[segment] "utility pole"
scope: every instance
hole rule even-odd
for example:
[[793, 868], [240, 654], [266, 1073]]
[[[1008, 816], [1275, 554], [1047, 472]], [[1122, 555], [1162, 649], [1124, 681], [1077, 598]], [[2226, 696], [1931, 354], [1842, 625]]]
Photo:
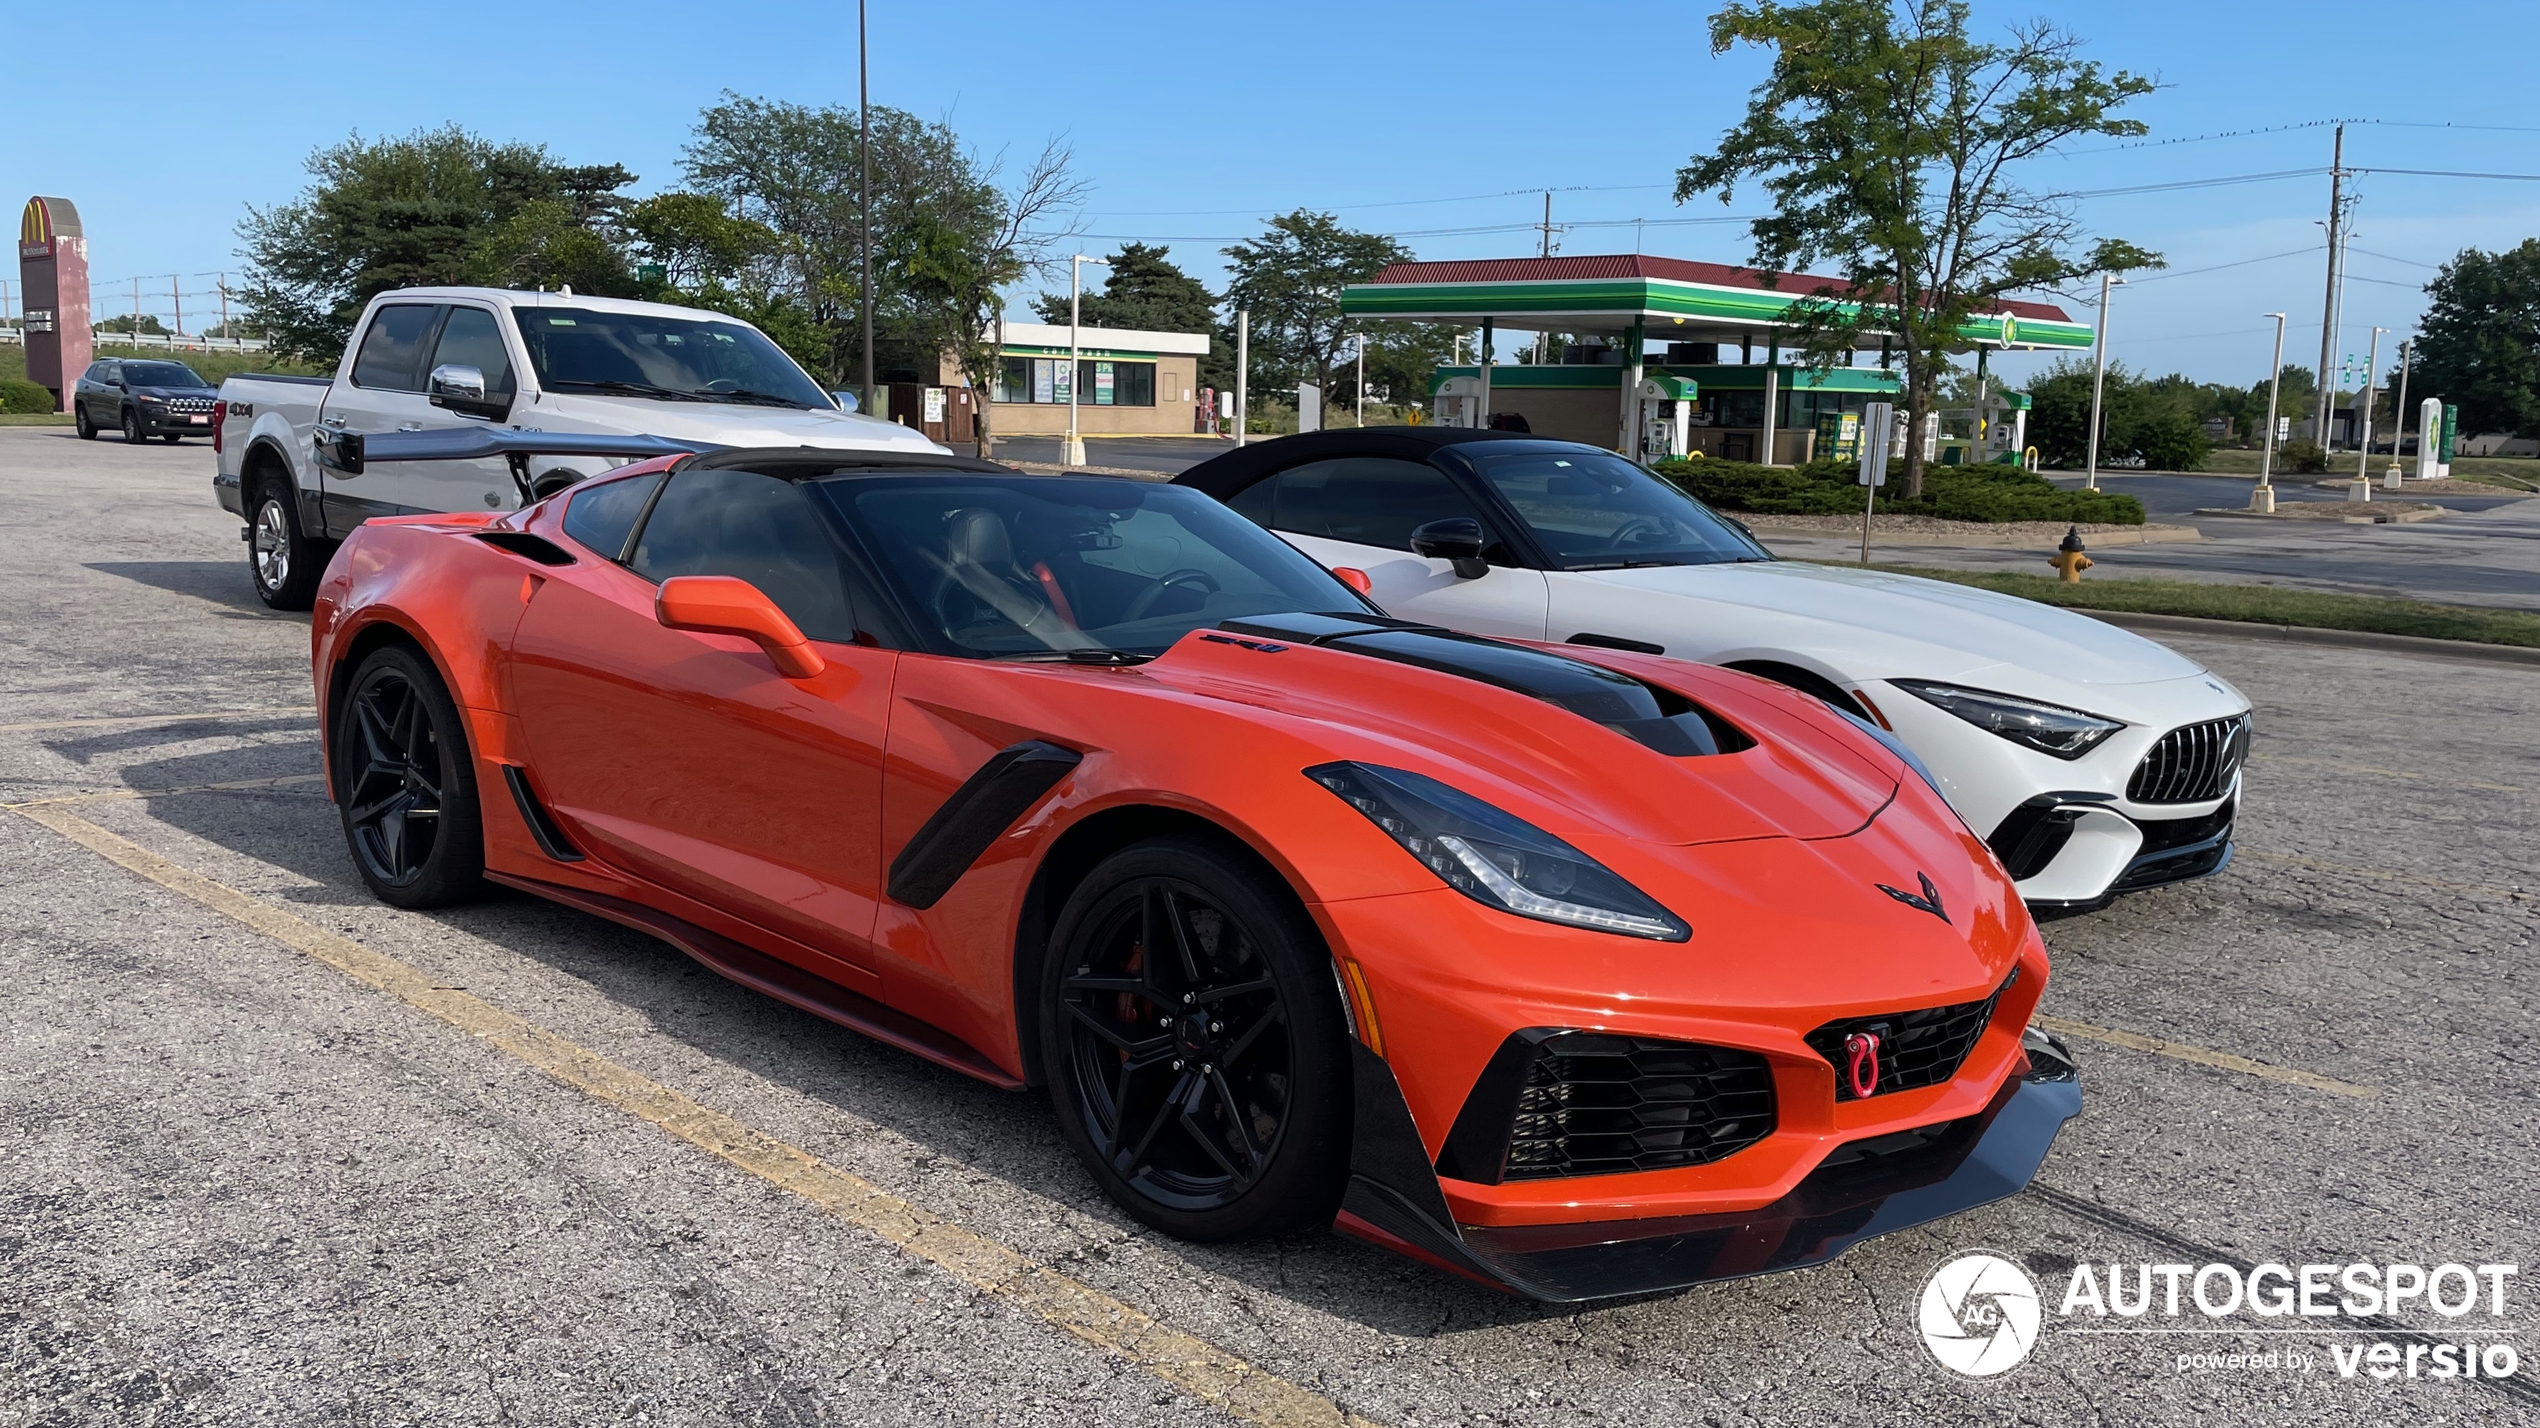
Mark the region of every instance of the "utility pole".
[[2394, 413], [2393, 449], [2389, 465], [2385, 472], [2385, 488], [2398, 489], [2401, 483], [2401, 457], [2407, 423], [2407, 395], [2412, 357], [2413, 338], [2400, 342], [2399, 349], [2402, 360], [2402, 377], [2397, 391]]
[[228, 310], [228, 296], [225, 271], [217, 275], [221, 317], [221, 331], [224, 336], [235, 342], [236, 334], [230, 329]]
[[2327, 229], [2328, 260], [2324, 291], [2322, 333], [2318, 366], [2319, 404], [2314, 424], [2314, 439], [2324, 450], [2329, 446], [2335, 394], [2332, 376], [2336, 328], [2341, 226], [2343, 215], [2342, 123], [2335, 128]]
[[2258, 484], [2251, 495], [2250, 510], [2255, 513], [2273, 514], [2275, 502], [2271, 479], [2271, 467], [2277, 424], [2284, 337], [2287, 313], [2265, 313], [2276, 321], [2276, 338], [2271, 368], [2269, 405], [2262, 437], [2262, 465]]
[[2097, 490], [2097, 461], [2101, 437], [2103, 393], [2110, 294], [2113, 286], [2123, 285], [2124, 279], [2103, 272], [2095, 343], [2093, 395], [2089, 436], [2085, 488]]
[[[861, 346], [861, 410], [869, 415], [875, 411], [874, 298], [871, 255], [871, 179], [869, 109], [869, 75], [866, 0], [858, 0], [859, 95], [859, 153], [860, 167], [859, 234]], [[1071, 410], [1071, 445], [1074, 434]]]
[[171, 290], [173, 317], [172, 329], [176, 338], [181, 338], [183, 334], [181, 291], [178, 276], [171, 273]]
[[1551, 216], [1552, 194], [1547, 190], [1544, 194], [1544, 216], [1541, 226], [1541, 256], [1548, 258], [1551, 254], [1551, 237], [1552, 233]]
[[1236, 426], [1235, 442], [1238, 448], [1246, 444], [1248, 421], [1248, 343], [1249, 309], [1238, 309], [1238, 363], [1235, 418]]
[[137, 276], [132, 279], [132, 316], [130, 337], [133, 345], [138, 346], [141, 340], [141, 323], [140, 280]]

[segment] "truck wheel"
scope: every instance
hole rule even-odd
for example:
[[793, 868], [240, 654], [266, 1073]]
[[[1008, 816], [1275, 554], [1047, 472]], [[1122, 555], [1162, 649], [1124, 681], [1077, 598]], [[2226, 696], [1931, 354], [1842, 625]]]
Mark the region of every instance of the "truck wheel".
[[465, 901], [484, 891], [482, 829], [475, 791], [475, 774], [460, 713], [429, 660], [411, 646], [388, 645], [366, 658], [350, 680], [329, 754], [337, 801], [356, 868], [375, 896], [397, 907], [427, 908]]
[[82, 440], [95, 440], [98, 434], [98, 429], [89, 416], [84, 402], [74, 399], [74, 423], [77, 436]]
[[140, 445], [145, 439], [137, 410], [127, 409], [122, 417], [122, 432], [124, 441], [128, 444]]
[[247, 544], [251, 581], [260, 600], [270, 608], [291, 611], [309, 610], [324, 564], [322, 545], [299, 532], [288, 487], [270, 479], [254, 487]]

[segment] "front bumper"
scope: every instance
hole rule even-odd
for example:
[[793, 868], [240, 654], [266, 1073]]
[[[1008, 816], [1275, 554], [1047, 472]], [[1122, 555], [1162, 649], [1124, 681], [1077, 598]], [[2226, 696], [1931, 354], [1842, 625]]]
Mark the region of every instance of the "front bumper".
[[199, 412], [161, 409], [155, 410], [147, 406], [135, 407], [141, 429], [146, 436], [187, 435], [209, 437], [212, 433], [213, 413], [207, 409]]
[[1662, 1218], [1498, 1227], [1459, 1225], [1453, 1219], [1387, 1063], [1356, 1045], [1357, 1116], [1351, 1180], [1337, 1225], [1341, 1230], [1484, 1284], [1541, 1302], [1564, 1303], [1678, 1290], [1703, 1283], [1825, 1263], [1861, 1240], [1953, 1215], [2019, 1192], [2033, 1178], [2060, 1128], [2082, 1108], [2077, 1068], [2061, 1043], [2033, 1029], [2023, 1038], [2024, 1059], [1980, 1113], [1940, 1125], [1848, 1142], [1781, 1199], [1749, 1211]]
[[2219, 805], [2200, 815], [2163, 819], [2121, 813], [2103, 803], [2084, 802], [2088, 796], [2040, 795], [2005, 819], [1986, 840], [2015, 876], [2027, 906], [2035, 913], [2089, 911], [2108, 905], [2116, 896], [2219, 874], [2231, 863], [2241, 786], [2238, 780]]

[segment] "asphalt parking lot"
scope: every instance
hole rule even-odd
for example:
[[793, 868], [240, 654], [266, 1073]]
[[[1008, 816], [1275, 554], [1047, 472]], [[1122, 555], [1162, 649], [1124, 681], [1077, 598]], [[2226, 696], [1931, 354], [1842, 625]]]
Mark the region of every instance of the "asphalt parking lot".
[[[2024, 1365], [1994, 1380], [1953, 1377], [1924, 1351], [1915, 1306], [1936, 1265], [1980, 1247], [2023, 1264], [2055, 1300], [2076, 1262], [2540, 1263], [2540, 1018], [2533, 967], [2540, 912], [2540, 668], [2231, 639], [2181, 643], [2256, 701], [2259, 729], [2239, 859], [2223, 876], [2046, 925], [2055, 972], [2045, 1005], [2081, 1057], [2087, 1101], [2028, 1192], [1963, 1217], [1862, 1244], [1829, 1266], [1575, 1312], [1524, 1305], [1330, 1234], [1214, 1248], [1163, 1240], [1114, 1210], [1065, 1150], [1044, 1102], [988, 1089], [742, 990], [629, 930], [521, 896], [425, 915], [384, 908], [361, 890], [318, 782], [304, 618], [266, 612], [248, 592], [236, 520], [212, 505], [208, 447], [79, 443], [63, 428], [0, 433], [0, 1056], [0, 1423], [1375, 1423], [1379, 1424], [2540, 1422], [2540, 1366], [2503, 1381], [2346, 1378], [2329, 1367], [2181, 1369], [2180, 1338], [2048, 1330]], [[2521, 1278], [2481, 1341], [2532, 1344], [2540, 1287]], [[2242, 1319], [2197, 1350], [2282, 1348]], [[2405, 1323], [2457, 1340], [2467, 1322], [2403, 1313]]]

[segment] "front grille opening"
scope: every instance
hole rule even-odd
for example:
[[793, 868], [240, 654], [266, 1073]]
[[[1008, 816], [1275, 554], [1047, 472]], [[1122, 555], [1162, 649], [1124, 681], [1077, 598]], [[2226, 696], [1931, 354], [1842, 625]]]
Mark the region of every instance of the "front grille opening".
[[1873, 1097], [1942, 1084], [1952, 1078], [1988, 1026], [1997, 1002], [2019, 980], [2016, 966], [1994, 993], [1980, 1001], [1829, 1022], [1808, 1034], [1804, 1040], [1836, 1070], [1836, 1098], [1839, 1102], [1857, 1099], [1849, 1080], [1845, 1042], [1855, 1033], [1869, 1033], [1879, 1037], [1879, 1073]]
[[1482, 1183], [1646, 1171], [1712, 1163], [1766, 1138], [1775, 1127], [1775, 1099], [1769, 1064], [1761, 1054], [1732, 1048], [1585, 1032], [1536, 1032], [1513, 1035], [1482, 1076], [1450, 1135], [1439, 1173]]
[[2222, 797], [2248, 753], [2251, 733], [2250, 716], [2244, 714], [2182, 727], [2165, 734], [2141, 759], [2129, 780], [2128, 799], [2140, 804], [2195, 803]]

